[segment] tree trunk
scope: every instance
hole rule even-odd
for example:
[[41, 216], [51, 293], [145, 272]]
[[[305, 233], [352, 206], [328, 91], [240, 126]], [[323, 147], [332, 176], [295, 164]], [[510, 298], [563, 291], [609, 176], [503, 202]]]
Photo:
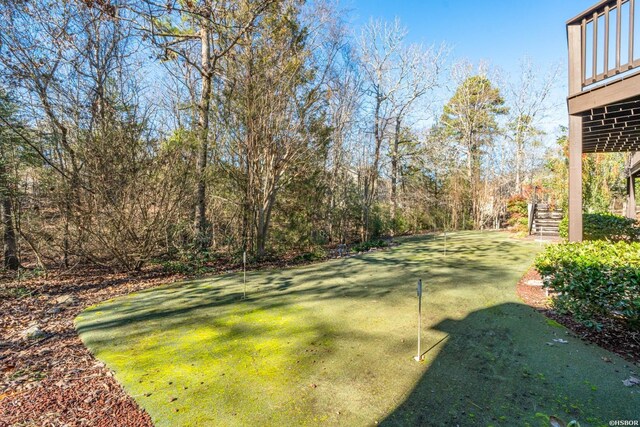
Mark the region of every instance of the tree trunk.
[[208, 152], [209, 120], [211, 97], [212, 71], [210, 68], [211, 63], [210, 44], [209, 46], [210, 33], [207, 23], [203, 23], [201, 30], [201, 56], [202, 78], [202, 88], [199, 106], [199, 116], [198, 121], [199, 131], [198, 136], [199, 140], [196, 172], [198, 176], [195, 226], [196, 230], [196, 245], [199, 250], [206, 250], [210, 245], [211, 239], [209, 235], [208, 225], [206, 217], [206, 172]]
[[242, 218], [241, 243], [243, 251], [247, 251], [249, 247], [249, 235], [250, 215], [252, 211], [249, 196], [249, 190], [248, 185], [245, 189], [245, 199], [242, 204]]
[[365, 195], [364, 218], [364, 239], [368, 240], [370, 237], [370, 212], [376, 193], [378, 173], [380, 158], [380, 154], [383, 138], [381, 126], [380, 110], [382, 105], [382, 97], [378, 94], [376, 98], [374, 117], [374, 127], [375, 149], [373, 164], [370, 169], [370, 175], [368, 178], [368, 187], [365, 181]]
[[519, 132], [516, 135], [516, 156], [515, 163], [516, 161], [515, 170], [516, 175], [515, 178], [515, 189], [518, 195], [522, 194], [522, 168], [524, 150], [524, 146], [522, 139], [523, 139]]
[[256, 238], [257, 242], [257, 258], [263, 258], [266, 253], [266, 243], [272, 209], [276, 198], [276, 191], [274, 188], [270, 193], [265, 203], [260, 206], [258, 212], [257, 234]]
[[[478, 229], [478, 214], [479, 210], [478, 191], [478, 186], [480, 163], [478, 148], [476, 144], [473, 132], [469, 132], [467, 139], [468, 150], [467, 163], [467, 176], [469, 184], [469, 190], [471, 206], [471, 210], [470, 213], [473, 224], [473, 229]], [[466, 219], [465, 212], [463, 212], [463, 222], [462, 227], [466, 229]], [[464, 203], [468, 208], [468, 204]]]
[[365, 242], [368, 238], [368, 234], [369, 200], [369, 190], [370, 192], [369, 183], [369, 171], [365, 170], [363, 173], [363, 200], [364, 202], [362, 208], [361, 214], [360, 235], [360, 240]]
[[332, 189], [330, 195], [329, 204], [329, 208], [327, 214], [327, 234], [329, 243], [333, 243], [334, 237], [333, 232], [334, 234], [333, 220], [334, 222], [334, 216], [333, 214], [336, 207], [335, 204], [335, 196]]
[[4, 244], [3, 253], [4, 253], [3, 264], [4, 268], [10, 270], [17, 270], [20, 266], [17, 250], [17, 245], [16, 234], [13, 221], [12, 205], [10, 195], [7, 173], [4, 161], [0, 161], [0, 196], [2, 199], [2, 210], [3, 240]]
[[65, 213], [64, 223], [63, 250], [63, 264], [65, 268], [69, 268], [70, 264], [69, 260], [70, 254], [70, 241], [69, 237], [70, 233], [69, 220], [69, 209]]
[[19, 268], [20, 264], [17, 252], [17, 245], [12, 213], [12, 204], [6, 188], [2, 195], [2, 219], [4, 230], [3, 229], [4, 247], [4, 268], [10, 270], [16, 270]]
[[257, 258], [262, 259], [265, 254], [266, 239], [265, 220], [265, 210], [261, 205], [258, 210], [256, 242], [257, 246]]
[[397, 200], [397, 189], [399, 158], [399, 153], [398, 155], [400, 140], [400, 133], [401, 121], [399, 115], [396, 119], [394, 143], [391, 155], [391, 216], [392, 224], [391, 235], [394, 236], [396, 229], [396, 222]]
[[515, 187], [516, 193], [520, 195], [522, 194], [521, 175], [521, 150], [519, 146], [518, 146], [516, 150], [516, 168]]

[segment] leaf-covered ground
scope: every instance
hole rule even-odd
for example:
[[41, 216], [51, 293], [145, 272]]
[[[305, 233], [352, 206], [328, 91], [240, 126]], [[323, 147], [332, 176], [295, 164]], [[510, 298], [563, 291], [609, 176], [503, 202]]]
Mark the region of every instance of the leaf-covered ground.
[[[242, 300], [242, 275], [233, 274], [175, 284], [133, 294], [92, 307], [78, 316], [77, 325], [82, 338], [98, 359], [103, 360], [135, 400], [149, 413], [156, 425], [296, 425], [322, 423], [333, 425], [369, 425], [377, 422], [388, 425], [546, 425], [549, 415], [578, 420], [584, 425], [602, 425], [613, 419], [634, 419], [640, 406], [640, 387], [625, 387], [622, 382], [639, 369], [620, 357], [574, 338], [565, 328], [518, 301], [514, 287], [521, 275], [527, 270], [538, 247], [535, 243], [515, 240], [502, 233], [458, 233], [449, 237], [446, 257], [441, 239], [411, 238], [391, 250], [292, 269], [258, 271], [248, 274], [249, 299]], [[415, 281], [422, 277], [426, 286], [423, 340], [426, 362], [414, 363], [416, 324]]]
[[[147, 271], [134, 276], [123, 274], [114, 274], [99, 270], [85, 270], [50, 274], [48, 278], [34, 277], [0, 285], [0, 426], [74, 426], [79, 425], [102, 426], [152, 426], [149, 417], [122, 388], [114, 379], [110, 371], [92, 356], [80, 340], [74, 327], [73, 318], [86, 306], [117, 296], [166, 283], [174, 279], [158, 271]], [[33, 340], [24, 336], [24, 330], [37, 325], [44, 335]]]
[[526, 285], [529, 280], [541, 281], [541, 275], [532, 267], [518, 284], [517, 293], [524, 302], [537, 309], [548, 317], [560, 323], [569, 329], [577, 336], [584, 340], [589, 341], [620, 355], [630, 361], [640, 364], [640, 331], [630, 329], [621, 319], [600, 317], [596, 319], [601, 324], [601, 328], [588, 327], [577, 321], [569, 314], [565, 314], [555, 311], [543, 287]]

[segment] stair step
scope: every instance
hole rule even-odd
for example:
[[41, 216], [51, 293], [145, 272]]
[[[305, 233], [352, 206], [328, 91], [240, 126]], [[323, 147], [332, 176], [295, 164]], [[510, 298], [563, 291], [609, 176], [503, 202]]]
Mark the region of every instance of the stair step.
[[531, 235], [534, 236], [538, 235], [539, 236], [558, 236], [561, 234], [556, 231], [537, 231], [535, 232], [531, 232]]
[[534, 220], [533, 224], [536, 225], [536, 224], [543, 225], [554, 226], [558, 227], [560, 223], [560, 221], [552, 220]]
[[534, 218], [557, 219], [561, 220], [563, 217], [563, 215], [562, 214], [550, 213], [543, 213], [537, 212], [534, 216]]
[[549, 205], [544, 203], [536, 205], [533, 219], [533, 223], [531, 227], [531, 235], [548, 236], [559, 236], [559, 227], [560, 223], [564, 217], [564, 211], [553, 208], [552, 210]]
[[558, 224], [550, 224], [538, 223], [534, 223], [532, 228], [554, 229], [558, 229], [559, 228]]

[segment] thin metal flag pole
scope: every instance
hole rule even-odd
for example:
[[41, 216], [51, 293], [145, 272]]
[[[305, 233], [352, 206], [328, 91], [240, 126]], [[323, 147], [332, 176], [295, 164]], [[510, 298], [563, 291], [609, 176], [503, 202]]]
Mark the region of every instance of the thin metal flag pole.
[[243, 279], [244, 287], [243, 298], [246, 299], [246, 251], [244, 251], [243, 254]]
[[417, 284], [418, 306], [418, 349], [417, 356], [413, 359], [419, 362], [422, 360], [421, 343], [421, 311], [422, 289], [422, 282], [420, 278]]

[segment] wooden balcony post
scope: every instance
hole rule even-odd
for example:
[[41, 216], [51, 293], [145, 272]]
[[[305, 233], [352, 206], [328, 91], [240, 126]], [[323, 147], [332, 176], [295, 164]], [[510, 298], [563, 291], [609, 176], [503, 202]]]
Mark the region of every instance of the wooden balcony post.
[[636, 219], [636, 209], [635, 186], [635, 176], [631, 175], [627, 179], [627, 191], [628, 195], [626, 216], [629, 218]]
[[576, 242], [582, 241], [583, 236], [582, 211], [582, 117], [573, 115], [569, 117], [569, 192], [568, 235], [569, 241]]

